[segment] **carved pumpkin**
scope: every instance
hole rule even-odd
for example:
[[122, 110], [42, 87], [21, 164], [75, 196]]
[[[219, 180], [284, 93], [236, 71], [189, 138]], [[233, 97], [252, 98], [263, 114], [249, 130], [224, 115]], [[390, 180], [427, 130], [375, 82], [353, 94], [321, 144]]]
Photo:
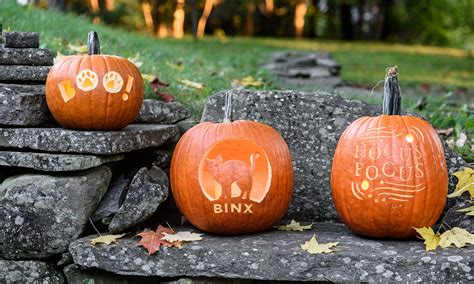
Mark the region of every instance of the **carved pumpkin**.
[[292, 161], [288, 147], [279, 133], [269, 126], [261, 123], [243, 120], [230, 122], [231, 97], [228, 93], [226, 103], [226, 117], [223, 123], [214, 123], [206, 122], [198, 124], [185, 133], [176, 146], [171, 163], [171, 186], [173, 195], [177, 205], [184, 216], [196, 227], [207, 232], [222, 234], [241, 234], [258, 232], [268, 229], [278, 221], [286, 211], [291, 198], [293, 183]]
[[400, 115], [400, 104], [401, 100], [396, 68], [390, 68], [387, 74], [384, 87], [384, 98], [383, 115], [375, 117], [363, 117], [355, 121], [344, 131], [338, 143], [333, 160], [331, 177], [332, 195], [336, 209], [343, 222], [356, 233], [366, 236], [385, 238], [410, 238], [417, 234], [411, 227], [430, 227], [436, 222], [444, 208], [448, 187], [448, 176], [443, 146], [436, 132], [427, 121], [416, 117]]
[[66, 56], [53, 66], [48, 75], [46, 86], [46, 94], [47, 104], [55, 120], [64, 127], [76, 129], [97, 130], [107, 130], [123, 128], [132, 122], [140, 110], [143, 100], [143, 81], [140, 73], [136, 66], [126, 59], [115, 56], [100, 55], [100, 50], [98, 36], [96, 32], [90, 32], [88, 43], [89, 55]]

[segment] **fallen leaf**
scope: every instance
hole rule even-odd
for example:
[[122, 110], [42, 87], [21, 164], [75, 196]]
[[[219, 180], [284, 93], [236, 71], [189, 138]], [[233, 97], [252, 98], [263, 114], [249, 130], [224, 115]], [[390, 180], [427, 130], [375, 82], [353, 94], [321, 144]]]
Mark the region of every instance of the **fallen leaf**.
[[337, 246], [338, 242], [327, 243], [323, 244], [318, 243], [314, 234], [313, 237], [308, 241], [301, 245], [301, 248], [311, 254], [326, 253], [330, 253], [334, 251], [330, 248]]
[[170, 67], [179, 71], [182, 71], [184, 68], [183, 64], [180, 62], [176, 63], [178, 64], [171, 63], [173, 62], [166, 61], [165, 64]]
[[117, 240], [125, 235], [125, 233], [121, 234], [117, 234], [115, 235], [113, 234], [107, 235], [103, 235], [96, 238], [90, 240], [91, 244], [94, 245], [100, 243], [106, 244], [109, 245], [113, 243], [117, 243]]
[[443, 129], [436, 129], [437, 133], [440, 135], [449, 136], [454, 133], [454, 129], [452, 126], [451, 128]]
[[204, 84], [197, 82], [192, 81], [185, 79], [178, 79], [176, 80], [186, 86], [194, 88], [199, 90], [203, 89], [204, 85]]
[[178, 241], [174, 242], [170, 242], [163, 239], [165, 233], [174, 234], [174, 231], [170, 228], [164, 227], [159, 225], [156, 231], [145, 231], [136, 235], [142, 237], [138, 245], [143, 247], [147, 249], [149, 256], [159, 250], [162, 245], [169, 247], [180, 247], [182, 243]]
[[426, 251], [428, 251], [435, 250], [439, 244], [440, 240], [440, 236], [439, 232], [434, 232], [432, 228], [428, 227], [424, 227], [420, 228], [412, 228], [417, 231], [420, 236], [421, 239], [424, 240], [424, 243], [426, 247]]
[[456, 140], [455, 145], [458, 147], [463, 147], [467, 141], [467, 134], [465, 132], [461, 132], [458, 139]]
[[166, 102], [170, 102], [174, 101], [175, 97], [167, 92], [165, 92], [165, 90], [169, 85], [169, 84], [162, 81], [156, 76], [151, 74], [147, 74], [141, 73], [143, 79], [148, 81], [149, 82], [152, 89], [156, 96], [158, 96], [162, 101]]
[[312, 228], [312, 224], [308, 225], [303, 225], [305, 226], [300, 225], [300, 222], [296, 222], [295, 220], [291, 220], [290, 224], [279, 226], [276, 228], [281, 231], [300, 231], [309, 230]]
[[456, 211], [461, 212], [466, 212], [465, 216], [466, 215], [469, 216], [474, 216], [474, 205], [472, 206], [458, 210]]
[[464, 192], [468, 191], [472, 199], [473, 197], [474, 199], [474, 169], [469, 168], [465, 167], [463, 171], [458, 171], [453, 174], [454, 175], [458, 178], [458, 182], [455, 189], [452, 193], [447, 196], [451, 198], [461, 196]]
[[256, 87], [260, 87], [265, 85], [262, 81], [254, 79], [252, 76], [248, 76], [241, 79], [237, 79], [233, 80], [233, 83], [244, 87], [251, 86]]
[[440, 239], [439, 246], [443, 248], [445, 248], [449, 247], [453, 245], [459, 248], [466, 246], [466, 244], [474, 244], [474, 234], [469, 233], [467, 230], [457, 227], [455, 227], [451, 229], [446, 231], [442, 234], [441, 233]]
[[151, 74], [141, 73], [142, 78], [147, 81], [150, 82], [154, 80], [156, 78], [158, 78], [156, 76]]
[[84, 54], [88, 53], [88, 50], [87, 45], [76, 45], [68, 44], [68, 49], [71, 53]]
[[127, 59], [133, 63], [137, 68], [140, 68], [143, 64], [142, 60], [141, 62], [140, 59], [140, 53], [136, 53], [134, 57], [128, 57]]
[[174, 234], [172, 234], [164, 233], [164, 237], [161, 239], [171, 242], [181, 241], [182, 242], [189, 242], [202, 240], [202, 234], [199, 234], [188, 231], [181, 231]]

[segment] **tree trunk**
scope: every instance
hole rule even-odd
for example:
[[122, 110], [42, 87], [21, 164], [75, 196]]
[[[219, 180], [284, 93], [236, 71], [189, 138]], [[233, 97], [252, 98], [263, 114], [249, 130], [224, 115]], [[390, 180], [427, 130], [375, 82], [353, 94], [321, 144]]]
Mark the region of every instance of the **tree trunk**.
[[306, 0], [300, 0], [296, 6], [295, 9], [294, 19], [295, 37], [297, 38], [301, 38], [303, 34], [305, 22], [305, 17], [307, 10], [307, 4]]
[[184, 8], [185, 4], [185, 0], [178, 0], [176, 5], [176, 9], [173, 15], [174, 19], [173, 20], [173, 36], [176, 38], [182, 38], [184, 35], [184, 28], [185, 12]]
[[339, 34], [337, 25], [338, 21], [337, 16], [338, 8], [338, 4], [336, 0], [332, 0], [334, 1], [327, 1], [327, 24], [326, 37], [334, 39], [339, 37], [338, 36]]
[[254, 15], [256, 7], [254, 0], [249, 0], [247, 1], [246, 18], [246, 27], [245, 32], [246, 36], [252, 36], [254, 32]]
[[392, 10], [394, 5], [394, 1], [392, 0], [383, 0], [385, 1], [381, 1], [380, 5], [382, 10], [381, 12], [383, 16], [382, 15], [381, 33], [380, 38], [381, 40], [385, 40], [389, 39], [392, 35], [393, 30], [392, 23]]
[[340, 8], [340, 16], [341, 38], [345, 40], [353, 40], [354, 38], [354, 31], [352, 21], [351, 9], [351, 5], [346, 3], [342, 3], [339, 8]]
[[151, 6], [149, 2], [147, 1], [143, 2], [142, 3], [142, 9], [145, 21], [147, 27], [147, 31], [153, 33], [154, 31], [154, 22], [151, 11]]
[[48, 5], [49, 9], [55, 10], [63, 12], [65, 12], [66, 8], [66, 1], [64, 0], [48, 0]]
[[203, 37], [205, 33], [205, 29], [208, 18], [212, 10], [214, 4], [214, 0], [206, 0], [203, 12], [200, 18], [198, 23], [196, 35], [198, 38], [202, 38]]

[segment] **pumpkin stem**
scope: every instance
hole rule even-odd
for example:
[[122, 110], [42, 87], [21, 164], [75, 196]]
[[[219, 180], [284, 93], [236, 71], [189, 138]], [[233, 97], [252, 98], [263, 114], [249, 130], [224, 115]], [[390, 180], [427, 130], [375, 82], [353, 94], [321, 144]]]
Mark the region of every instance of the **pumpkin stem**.
[[87, 43], [88, 51], [88, 55], [100, 54], [100, 45], [99, 38], [97, 32], [93, 31], [90, 31], [88, 34], [88, 45]]
[[382, 113], [386, 115], [401, 115], [401, 93], [399, 84], [398, 79], [398, 66], [393, 66], [395, 67], [390, 67], [386, 69], [386, 73], [384, 85], [383, 106]]
[[224, 117], [223, 121], [224, 123], [228, 123], [231, 122], [232, 108], [232, 93], [230, 92], [226, 92], [225, 99], [224, 113]]

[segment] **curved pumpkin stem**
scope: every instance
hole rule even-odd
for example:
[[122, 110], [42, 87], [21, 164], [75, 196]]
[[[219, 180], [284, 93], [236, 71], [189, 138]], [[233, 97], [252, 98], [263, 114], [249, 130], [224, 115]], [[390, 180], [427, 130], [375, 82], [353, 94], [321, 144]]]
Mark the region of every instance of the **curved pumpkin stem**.
[[227, 123], [231, 122], [232, 108], [232, 92], [226, 92], [225, 98], [224, 115], [223, 123]]
[[90, 31], [88, 34], [88, 45], [87, 43], [88, 51], [88, 55], [100, 54], [100, 45], [99, 38], [97, 32], [93, 31]]
[[401, 93], [399, 84], [398, 79], [398, 66], [387, 68], [385, 80], [384, 85], [383, 106], [382, 113], [385, 115], [401, 115]]

